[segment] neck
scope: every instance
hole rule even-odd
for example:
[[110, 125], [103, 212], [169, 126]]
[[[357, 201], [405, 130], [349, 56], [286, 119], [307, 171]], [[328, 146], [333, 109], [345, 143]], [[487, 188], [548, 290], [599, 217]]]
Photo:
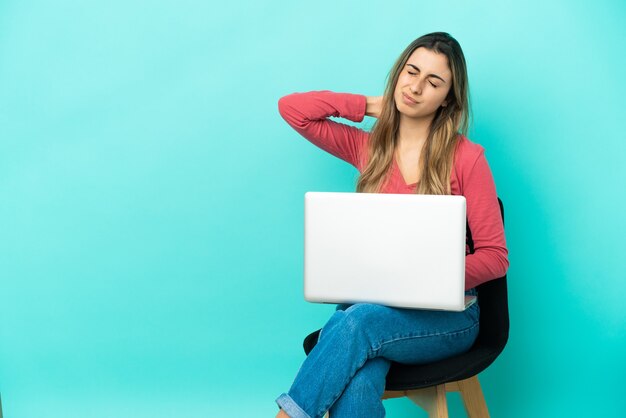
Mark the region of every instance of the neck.
[[397, 141], [397, 146], [402, 149], [412, 149], [421, 148], [426, 141], [429, 131], [431, 123], [433, 118], [425, 119], [418, 119], [406, 117], [405, 115], [401, 114]]

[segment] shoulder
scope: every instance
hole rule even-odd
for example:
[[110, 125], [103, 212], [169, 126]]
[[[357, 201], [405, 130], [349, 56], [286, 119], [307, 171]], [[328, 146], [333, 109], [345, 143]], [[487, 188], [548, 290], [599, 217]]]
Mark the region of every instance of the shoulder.
[[478, 162], [485, 159], [484, 155], [485, 151], [484, 147], [477, 143], [471, 141], [465, 136], [459, 133], [459, 140], [455, 149], [454, 164], [453, 173], [451, 179], [451, 185], [457, 194], [465, 195], [465, 191], [471, 180], [470, 179], [472, 173]]
[[485, 151], [484, 147], [477, 143], [471, 141], [465, 136], [459, 133], [459, 140], [456, 147], [455, 154], [455, 166], [459, 167], [467, 167], [471, 168], [478, 159], [483, 156]]

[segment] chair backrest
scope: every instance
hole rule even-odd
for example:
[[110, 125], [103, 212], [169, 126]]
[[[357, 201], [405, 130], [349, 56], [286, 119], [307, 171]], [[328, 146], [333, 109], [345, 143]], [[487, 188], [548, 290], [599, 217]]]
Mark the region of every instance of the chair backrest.
[[[507, 275], [503, 277], [489, 281], [477, 286], [478, 297], [480, 309], [480, 331], [475, 345], [494, 347], [501, 351], [508, 341], [509, 331], [508, 293], [507, 284]], [[473, 243], [468, 225], [468, 244], [470, 248], [470, 253], [474, 251]], [[504, 226], [504, 210], [502, 202], [499, 197], [498, 200]]]

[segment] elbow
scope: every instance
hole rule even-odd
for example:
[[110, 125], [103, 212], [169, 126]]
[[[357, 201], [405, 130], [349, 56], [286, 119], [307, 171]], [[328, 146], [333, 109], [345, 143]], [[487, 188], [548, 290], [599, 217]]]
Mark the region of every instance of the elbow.
[[508, 250], [504, 247], [497, 246], [499, 247], [483, 248], [476, 251], [476, 252], [482, 260], [482, 262], [485, 274], [490, 279], [496, 279], [505, 276], [508, 270], [509, 265]]
[[288, 113], [289, 101], [289, 96], [291, 95], [287, 95], [282, 97], [278, 100], [278, 111], [281, 116], [281, 117], [286, 118], [286, 114]]
[[304, 129], [306, 126], [307, 120], [299, 109], [296, 97], [297, 93], [293, 93], [282, 97], [278, 101], [278, 111], [282, 118], [291, 126], [295, 129]]
[[505, 276], [507, 274], [509, 266], [508, 251], [507, 249], [503, 247], [498, 252], [497, 250], [494, 262], [496, 273], [497, 278]]
[[287, 120], [298, 114], [298, 108], [302, 106], [298, 93], [292, 93], [284, 96], [280, 97], [277, 103], [278, 109], [280, 115]]

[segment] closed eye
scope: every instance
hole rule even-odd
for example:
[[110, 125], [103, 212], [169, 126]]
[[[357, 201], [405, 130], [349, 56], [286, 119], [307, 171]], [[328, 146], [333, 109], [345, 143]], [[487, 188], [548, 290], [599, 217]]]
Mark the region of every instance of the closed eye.
[[[408, 73], [411, 75], [417, 75], [417, 73], [411, 72], [409, 71]], [[437, 86], [431, 82], [428, 82], [435, 88], [439, 87]]]

